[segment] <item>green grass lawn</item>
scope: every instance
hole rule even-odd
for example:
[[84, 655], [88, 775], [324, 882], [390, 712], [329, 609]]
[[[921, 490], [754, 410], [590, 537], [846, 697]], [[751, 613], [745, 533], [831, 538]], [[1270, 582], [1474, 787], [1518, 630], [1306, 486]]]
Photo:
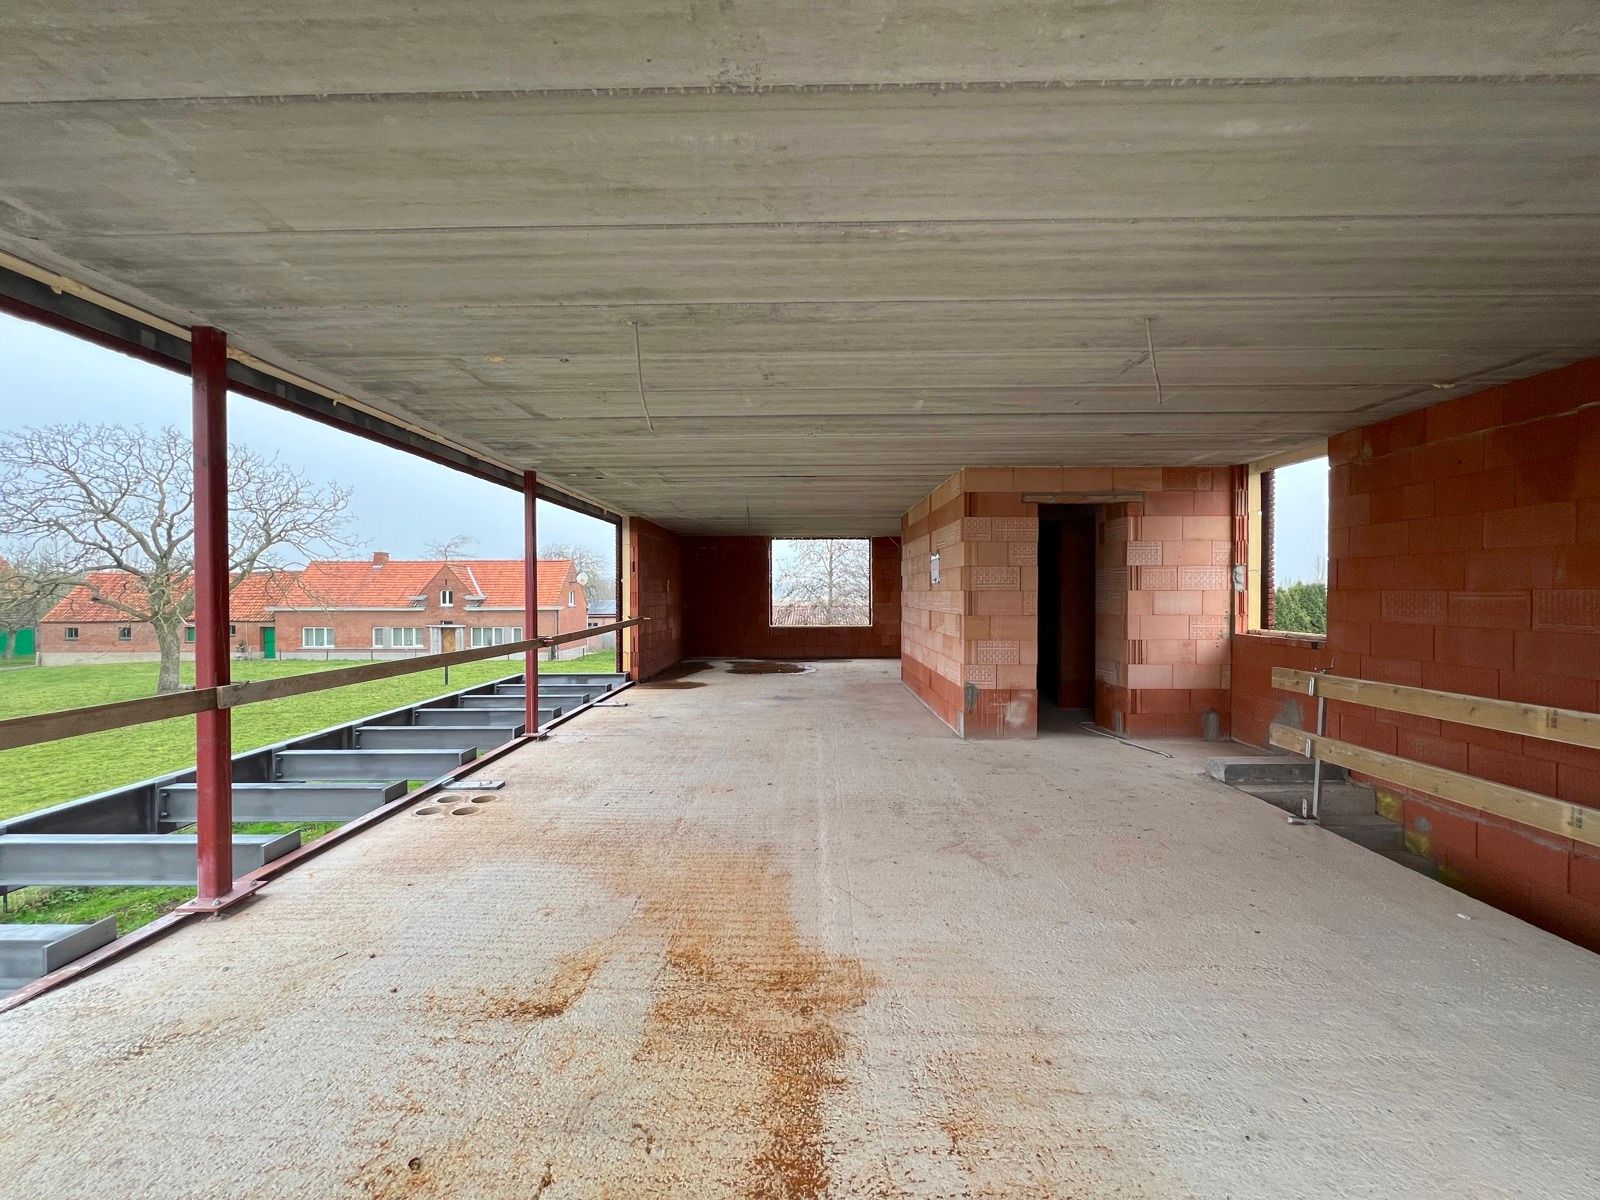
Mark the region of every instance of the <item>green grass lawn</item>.
[[[193, 765], [194, 718], [179, 718], [38, 746], [0, 751], [0, 820]], [[519, 662], [496, 660], [453, 667], [447, 685], [440, 670], [243, 707], [233, 712], [233, 740], [237, 753], [520, 672]], [[24, 668], [0, 673], [0, 719], [153, 695], [157, 668], [151, 663]], [[25, 888], [8, 897], [2, 920], [50, 923], [84, 923], [115, 914], [120, 934], [149, 922], [195, 894], [192, 888], [165, 887]], [[234, 680], [262, 679], [355, 665], [349, 662], [271, 661], [253, 660], [233, 663]], [[604, 651], [574, 659], [541, 663], [540, 674], [609, 673], [615, 669], [614, 652]], [[331, 824], [280, 825], [241, 824], [239, 832], [279, 832], [298, 827], [307, 842], [335, 827]], [[184, 682], [193, 682], [192, 663], [183, 667]]]

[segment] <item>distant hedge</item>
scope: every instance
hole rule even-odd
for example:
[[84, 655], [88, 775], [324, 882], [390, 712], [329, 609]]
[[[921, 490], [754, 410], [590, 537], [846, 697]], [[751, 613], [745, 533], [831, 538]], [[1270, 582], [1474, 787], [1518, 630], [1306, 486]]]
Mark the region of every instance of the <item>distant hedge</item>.
[[1327, 588], [1325, 583], [1299, 582], [1277, 588], [1275, 592], [1275, 629], [1282, 631], [1325, 634], [1327, 630]]

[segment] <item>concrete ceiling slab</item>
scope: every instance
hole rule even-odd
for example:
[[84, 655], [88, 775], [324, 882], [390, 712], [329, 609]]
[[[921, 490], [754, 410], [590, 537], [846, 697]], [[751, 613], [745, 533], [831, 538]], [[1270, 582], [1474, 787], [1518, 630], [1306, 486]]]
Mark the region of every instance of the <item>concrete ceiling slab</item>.
[[[509, 2], [434, 4], [400, 18], [374, 0], [235, 13], [183, 0], [92, 13], [28, 1], [0, 12], [0, 247], [175, 319], [221, 325], [246, 349], [504, 462], [685, 530], [789, 533], [890, 532], [905, 506], [959, 466], [989, 462], [1223, 463], [1273, 452], [1486, 384], [1600, 353], [1600, 30], [1587, 1], [1298, 4], [1265, 21], [1249, 0], [1094, 5], [857, 3], [822, 12], [774, 3], [670, 4], [577, 0], [554, 15]], [[1163, 387], [1158, 401], [1144, 335], [1148, 318]]]

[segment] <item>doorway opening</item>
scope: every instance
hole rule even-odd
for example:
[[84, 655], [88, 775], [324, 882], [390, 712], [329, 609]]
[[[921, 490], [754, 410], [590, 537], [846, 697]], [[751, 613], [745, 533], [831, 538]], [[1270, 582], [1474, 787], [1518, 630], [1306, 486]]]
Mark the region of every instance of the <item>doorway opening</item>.
[[1040, 698], [1039, 727], [1042, 732], [1050, 728], [1072, 729], [1093, 716], [1095, 679], [1095, 577], [1096, 535], [1095, 506], [1086, 504], [1041, 505], [1040, 511], [1037, 690]]

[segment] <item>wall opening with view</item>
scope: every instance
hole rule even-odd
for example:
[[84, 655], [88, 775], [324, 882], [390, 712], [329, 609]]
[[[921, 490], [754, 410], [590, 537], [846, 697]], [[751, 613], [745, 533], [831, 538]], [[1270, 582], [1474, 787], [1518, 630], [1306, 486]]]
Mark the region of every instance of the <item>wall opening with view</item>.
[[869, 539], [773, 539], [770, 544], [770, 622], [772, 626], [867, 626], [872, 624], [872, 598], [871, 543]]
[[1260, 629], [1288, 633], [1319, 635], [1327, 633], [1328, 556], [1329, 538], [1328, 505], [1328, 460], [1325, 454], [1258, 472], [1259, 505], [1254, 539], [1261, 548], [1255, 624]]

